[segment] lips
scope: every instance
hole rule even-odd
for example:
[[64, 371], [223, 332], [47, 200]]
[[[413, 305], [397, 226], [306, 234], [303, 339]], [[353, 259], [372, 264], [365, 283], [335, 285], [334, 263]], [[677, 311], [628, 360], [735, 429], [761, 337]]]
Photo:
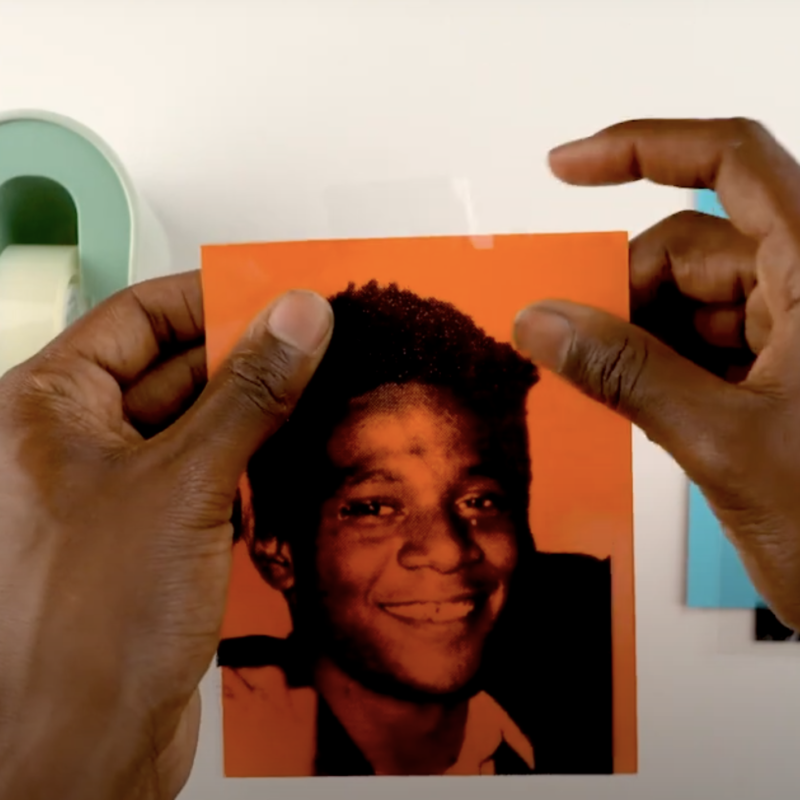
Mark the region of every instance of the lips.
[[480, 599], [476, 596], [439, 601], [418, 601], [382, 604], [383, 610], [395, 617], [408, 622], [444, 624], [466, 620], [476, 609]]

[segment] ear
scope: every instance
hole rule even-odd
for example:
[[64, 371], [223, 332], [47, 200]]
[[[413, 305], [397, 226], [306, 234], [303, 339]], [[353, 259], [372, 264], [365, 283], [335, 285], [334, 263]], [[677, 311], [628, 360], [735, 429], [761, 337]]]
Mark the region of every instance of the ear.
[[251, 536], [248, 541], [251, 557], [256, 568], [267, 583], [273, 588], [283, 593], [287, 592], [294, 587], [295, 579], [294, 569], [290, 547], [287, 542], [274, 537], [264, 540]]

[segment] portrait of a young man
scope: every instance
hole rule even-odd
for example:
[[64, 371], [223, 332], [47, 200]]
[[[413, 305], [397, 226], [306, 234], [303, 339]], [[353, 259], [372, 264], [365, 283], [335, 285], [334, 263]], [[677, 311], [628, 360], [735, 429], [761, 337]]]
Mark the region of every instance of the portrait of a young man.
[[507, 343], [496, 340], [453, 304], [373, 280], [331, 295], [336, 324], [329, 350], [291, 418], [252, 460], [247, 475], [251, 499], [238, 532], [261, 579], [284, 596], [293, 628], [287, 638], [262, 634], [224, 638], [217, 659], [226, 672], [225, 702], [244, 709], [236, 739], [237, 759], [256, 775], [520, 775], [542, 773], [604, 774], [614, 772], [611, 560], [581, 553], [541, 552], [530, 524], [531, 486], [548, 466], [531, 457], [526, 401], [538, 389], [538, 371]]

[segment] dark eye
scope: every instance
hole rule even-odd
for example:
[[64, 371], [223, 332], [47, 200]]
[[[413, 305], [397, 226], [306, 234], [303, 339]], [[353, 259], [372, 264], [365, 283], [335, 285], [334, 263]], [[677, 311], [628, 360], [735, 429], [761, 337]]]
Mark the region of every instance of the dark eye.
[[458, 501], [456, 505], [460, 515], [466, 517], [472, 517], [480, 515], [488, 515], [500, 513], [505, 511], [505, 504], [504, 499], [501, 495], [494, 493], [482, 493], [465, 497]]
[[395, 509], [389, 505], [376, 500], [368, 500], [364, 501], [352, 501], [346, 504], [340, 509], [339, 516], [342, 519], [364, 518], [369, 517], [384, 517], [389, 516], [394, 513]]
[[489, 495], [466, 499], [467, 507], [483, 510], [487, 510], [495, 508], [496, 506], [494, 499]]

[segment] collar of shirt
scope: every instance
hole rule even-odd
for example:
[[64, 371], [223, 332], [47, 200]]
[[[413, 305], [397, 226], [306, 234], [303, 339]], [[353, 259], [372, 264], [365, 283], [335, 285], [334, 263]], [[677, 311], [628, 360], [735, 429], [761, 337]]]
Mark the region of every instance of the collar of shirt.
[[534, 755], [531, 743], [500, 705], [488, 693], [482, 692], [470, 699], [464, 739], [458, 760], [445, 774], [452, 775], [496, 775], [495, 755], [500, 747], [504, 744], [510, 747], [532, 772], [534, 768]]
[[[531, 743], [500, 705], [489, 694], [481, 692], [470, 700], [463, 743], [456, 763], [443, 774], [470, 776], [505, 774], [528, 774], [534, 771], [534, 757]], [[315, 743], [314, 774], [329, 776], [359, 776], [376, 775], [375, 771], [323, 699], [317, 697], [318, 708]]]

